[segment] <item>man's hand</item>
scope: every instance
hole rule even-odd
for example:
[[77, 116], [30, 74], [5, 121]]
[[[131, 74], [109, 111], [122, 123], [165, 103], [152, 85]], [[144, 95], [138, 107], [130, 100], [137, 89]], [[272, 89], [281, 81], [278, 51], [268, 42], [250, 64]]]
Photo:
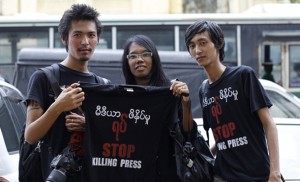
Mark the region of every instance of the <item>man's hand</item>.
[[70, 131], [85, 131], [85, 117], [82, 115], [80, 115], [75, 113], [71, 113], [65, 117], [66, 121], [65, 119], [65, 124], [68, 130], [68, 131], [72, 132]]
[[79, 83], [75, 83], [70, 86], [64, 89], [55, 101], [55, 108], [56, 106], [58, 111], [59, 110], [63, 112], [70, 111], [77, 108], [81, 106], [85, 98], [84, 96], [84, 92], [82, 92], [82, 88], [79, 87]]

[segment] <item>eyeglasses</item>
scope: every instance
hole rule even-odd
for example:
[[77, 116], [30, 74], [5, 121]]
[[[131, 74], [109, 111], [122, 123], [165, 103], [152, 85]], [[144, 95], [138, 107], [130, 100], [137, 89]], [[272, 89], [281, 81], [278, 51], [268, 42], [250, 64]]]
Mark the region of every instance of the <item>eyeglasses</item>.
[[138, 59], [140, 57], [144, 59], [144, 58], [148, 58], [152, 56], [152, 52], [145, 52], [141, 54], [129, 54], [127, 55], [127, 59], [132, 60]]

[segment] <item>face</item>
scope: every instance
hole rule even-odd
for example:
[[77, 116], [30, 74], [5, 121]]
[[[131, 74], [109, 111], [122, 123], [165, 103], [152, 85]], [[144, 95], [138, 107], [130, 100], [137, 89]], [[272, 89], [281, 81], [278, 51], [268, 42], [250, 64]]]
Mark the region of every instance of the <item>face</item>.
[[[129, 48], [128, 59], [127, 59], [130, 69], [131, 72], [134, 76], [138, 85], [144, 85], [148, 80], [148, 78], [152, 68], [152, 56], [148, 53], [150, 53], [147, 49], [135, 43], [132, 43]], [[138, 56], [135, 55], [138, 54]]]
[[209, 35], [207, 31], [204, 31], [206, 32], [196, 34], [192, 39], [190, 42], [189, 47], [189, 51], [193, 58], [197, 61], [198, 65], [205, 67], [206, 66], [217, 61], [219, 61], [219, 50], [217, 50], [214, 44], [211, 40]]
[[85, 61], [89, 60], [93, 53], [97, 44], [99, 39], [98, 39], [96, 26], [95, 22], [87, 20], [80, 20], [78, 21], [73, 21], [70, 28], [68, 38], [68, 42], [63, 42], [68, 45], [68, 52], [70, 59], [75, 60]]

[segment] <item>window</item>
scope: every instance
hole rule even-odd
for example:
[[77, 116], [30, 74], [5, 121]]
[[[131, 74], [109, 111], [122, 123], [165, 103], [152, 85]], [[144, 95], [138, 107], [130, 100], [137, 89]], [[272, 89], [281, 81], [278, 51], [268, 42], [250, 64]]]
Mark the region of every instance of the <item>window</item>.
[[100, 37], [99, 43], [97, 47], [97, 48], [102, 49], [112, 49], [112, 28], [108, 26], [104, 26], [102, 32], [101, 36]]
[[185, 34], [186, 28], [189, 26], [180, 26], [179, 34], [180, 38], [179, 36], [180, 47], [179, 50], [182, 51], [187, 51], [186, 45], [185, 42]]
[[223, 31], [225, 39], [225, 45], [224, 49], [225, 55], [224, 61], [232, 63], [237, 63], [237, 42], [236, 31], [231, 29], [225, 29], [224, 27]]
[[58, 34], [57, 26], [55, 29], [56, 31], [54, 33], [54, 47], [57, 48], [65, 48], [65, 47], [61, 41], [60, 36], [59, 32]]
[[35, 47], [48, 47], [48, 28], [45, 28], [36, 27], [32, 28], [22, 28], [18, 29], [14, 28], [2, 28], [0, 31], [0, 51], [1, 57], [0, 62], [1, 64], [10, 63], [14, 63], [17, 61], [17, 57], [18, 53], [22, 48]]
[[289, 79], [290, 81], [289, 86], [292, 87], [300, 87], [300, 59], [299, 55], [300, 49], [300, 45], [289, 45], [289, 70], [290, 68], [289, 75]]
[[[281, 84], [282, 82], [282, 54], [281, 50], [282, 48], [281, 44], [275, 43], [271, 43], [273, 44], [267, 44], [262, 47], [262, 59], [263, 65], [259, 65], [262, 66], [263, 66], [262, 73], [262, 75], [265, 75], [268, 71], [269, 73], [269, 74], [273, 75], [275, 83]], [[268, 67], [271, 67], [271, 69], [268, 69]]]
[[166, 26], [153, 25], [149, 26], [121, 26], [117, 27], [117, 49], [123, 49], [124, 44], [127, 39], [133, 35], [142, 34], [147, 36], [150, 37], [157, 47], [158, 50], [173, 51], [175, 50], [174, 41], [174, 26]]

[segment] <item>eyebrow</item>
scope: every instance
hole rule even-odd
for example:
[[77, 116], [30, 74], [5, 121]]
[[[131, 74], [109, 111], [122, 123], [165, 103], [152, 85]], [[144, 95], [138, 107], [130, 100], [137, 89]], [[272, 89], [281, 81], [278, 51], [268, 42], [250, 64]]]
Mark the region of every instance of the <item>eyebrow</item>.
[[[84, 33], [84, 31], [80, 30], [77, 30], [73, 31], [73, 33]], [[89, 31], [86, 33], [95, 33], [96, 34], [98, 32], [94, 31]]]

